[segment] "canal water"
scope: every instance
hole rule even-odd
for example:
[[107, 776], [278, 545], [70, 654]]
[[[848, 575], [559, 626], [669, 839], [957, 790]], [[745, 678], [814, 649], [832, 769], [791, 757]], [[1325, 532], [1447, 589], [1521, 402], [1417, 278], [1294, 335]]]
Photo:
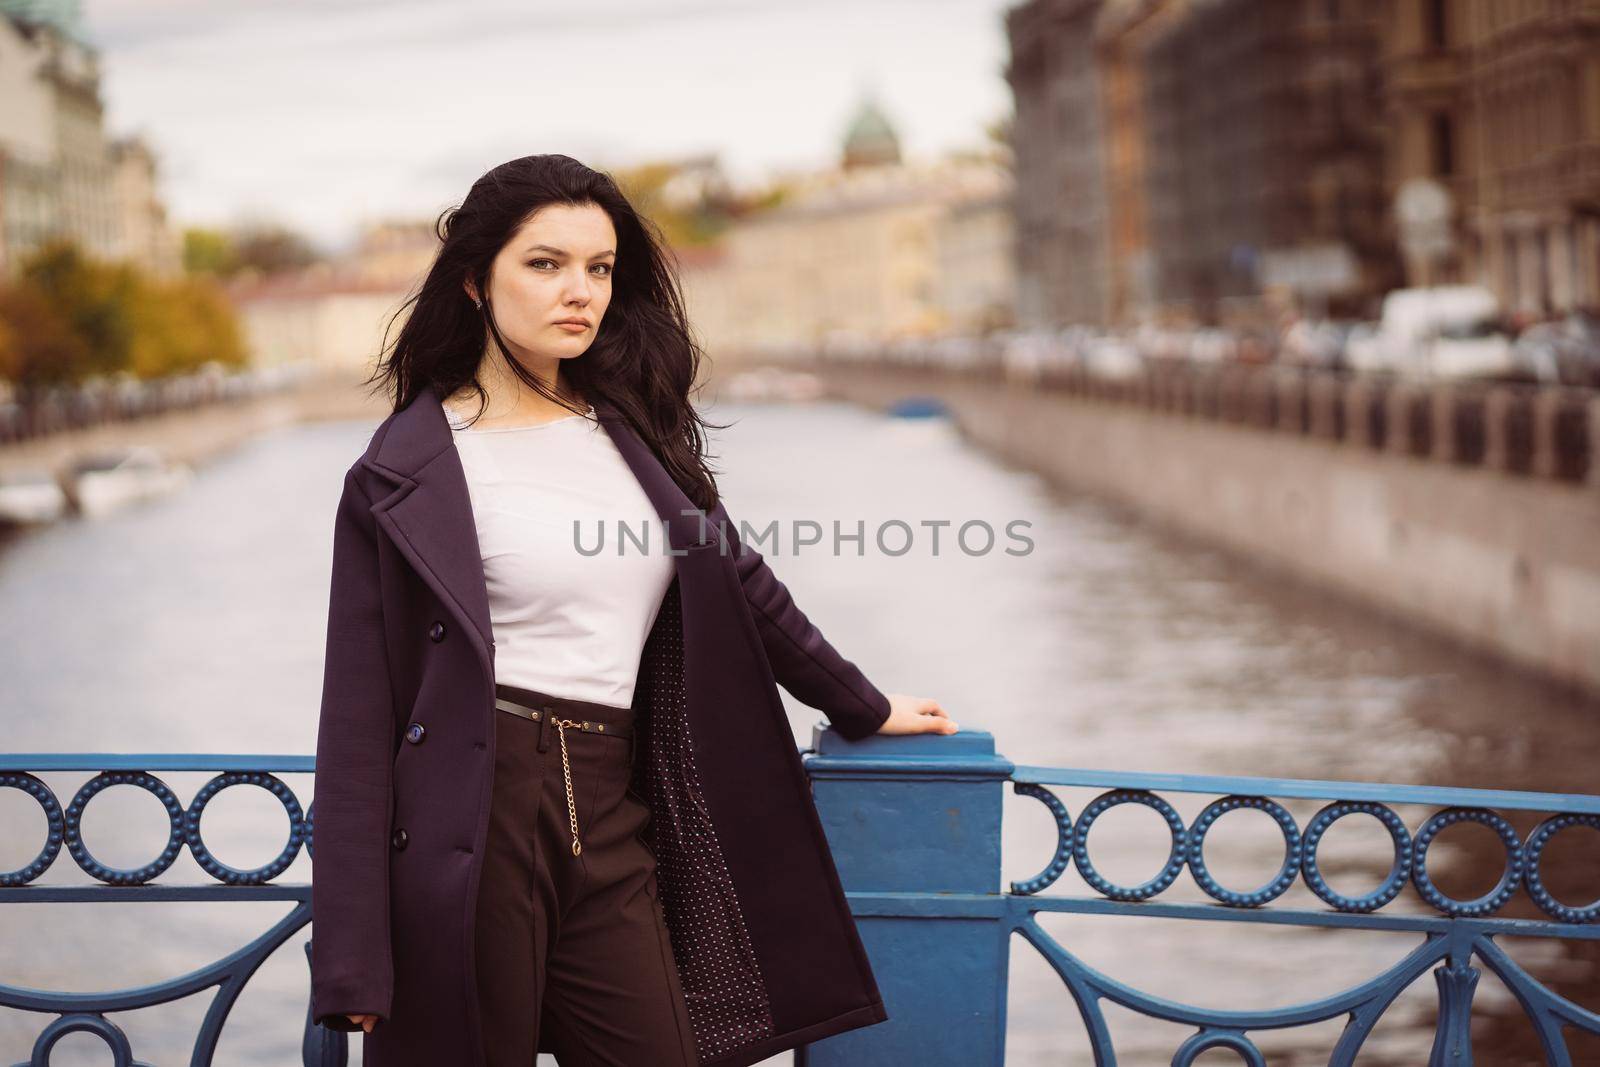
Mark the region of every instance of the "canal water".
[[[792, 406], [722, 405], [706, 415], [736, 424], [712, 437], [730, 514], [759, 529], [776, 520], [781, 540], [765, 555], [818, 627], [884, 690], [936, 697], [965, 728], [990, 731], [1000, 752], [1019, 764], [1600, 793], [1594, 758], [1598, 705], [1161, 530], [1097, 501], [1055, 492], [1034, 475], [996, 464], [942, 420], [894, 420], [843, 403]], [[70, 521], [0, 542], [0, 615], [6, 622], [0, 725], [10, 752], [314, 752], [333, 514], [343, 472], [366, 444], [373, 422], [326, 422], [277, 429], [204, 466], [189, 489], [95, 522]], [[1086, 963], [1148, 992], [1222, 1009], [1279, 1006], [1321, 997], [1374, 976], [1417, 944], [1414, 936], [1049, 914], [1042, 925]], [[0, 906], [6, 983], [72, 991], [123, 987], [169, 978], [227, 955], [287, 912], [287, 904], [129, 904]], [[297, 1063], [307, 978], [302, 931], [260, 968], [229, 1017], [216, 1063], [252, 1066]], [[1073, 1000], [1030, 945], [1013, 940], [1007, 1064], [1091, 1064]], [[153, 797], [117, 785], [85, 813], [85, 843], [103, 863], [137, 867], [160, 851], [166, 823]], [[206, 841], [226, 864], [253, 867], [277, 855], [286, 825], [279, 803], [260, 790], [230, 789], [206, 809]], [[1128, 805], [1101, 816], [1089, 845], [1096, 866], [1111, 880], [1136, 885], [1161, 868], [1169, 841], [1152, 811]], [[1257, 811], [1227, 815], [1208, 838], [1207, 863], [1224, 884], [1250, 890], [1271, 878], [1283, 856], [1273, 823]], [[1426, 975], [1387, 1013], [1358, 1062], [1398, 1066], [1427, 1062], [1437, 996]], [[1486, 970], [1476, 989], [1478, 1063], [1502, 1067], [1544, 1062], [1508, 991]], [[1553, 988], [1592, 1009], [1600, 1005], [1600, 955], [1593, 942], [1501, 942]], [[1372, 820], [1344, 819], [1321, 853], [1335, 888], [1354, 895], [1372, 888], [1388, 868], [1387, 838]], [[1500, 876], [1498, 843], [1482, 826], [1451, 829], [1430, 853], [1430, 868], [1455, 896], [1484, 893]], [[206, 1005], [194, 999], [119, 1016], [141, 1061], [181, 1062]], [[1054, 826], [1037, 800], [1006, 796], [1002, 880], [1029, 878], [1050, 860]], [[1547, 855], [1546, 879], [1561, 900], [1582, 905], [1600, 893], [1595, 835], [1574, 830]], [[1165, 1065], [1189, 1031], [1108, 1007], [1122, 1065]], [[0, 791], [0, 870], [29, 863], [43, 838], [44, 820], [30, 799]], [[1325, 1064], [1343, 1019], [1257, 1038], [1273, 1065]], [[0, 1011], [0, 1064], [26, 1060], [43, 1017]], [[79, 1035], [59, 1045], [56, 1065], [111, 1063], [102, 1046]], [[798, 744], [821, 715], [785, 695]], [[161, 880], [177, 884], [206, 881], [186, 852]], [[186, 804], [206, 775], [163, 773]], [[1187, 821], [1215, 797], [1167, 794]], [[1205, 902], [1186, 874], [1161, 900]], [[43, 774], [65, 801], [88, 776]], [[1574, 1062], [1600, 1063], [1600, 1044], [1573, 1037]], [[1058, 789], [1074, 817], [1099, 790]], [[84, 882], [64, 854], [46, 881]], [[1093, 894], [1071, 871], [1048, 893]], [[1323, 907], [1298, 885], [1277, 905]], [[795, 529], [821, 529], [822, 543], [796, 546]], [[833, 522], [866, 538], [832, 545]], [[304, 853], [279, 881], [308, 879]], [[1407, 893], [1386, 912], [1427, 911]], [[1289, 804], [1302, 827], [1321, 803]], [[303, 803], [310, 801], [310, 776], [292, 776]], [[1414, 832], [1428, 811], [1400, 809]], [[952, 1026], [979, 1007], [951, 1004]], [[1202, 1064], [1238, 1063], [1213, 1051]], [[986, 552], [980, 522], [996, 533]]]

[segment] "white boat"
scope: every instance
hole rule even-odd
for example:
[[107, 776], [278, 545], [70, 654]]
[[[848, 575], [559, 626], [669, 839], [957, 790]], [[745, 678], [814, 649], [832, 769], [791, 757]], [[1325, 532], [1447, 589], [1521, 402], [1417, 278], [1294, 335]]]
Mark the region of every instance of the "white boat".
[[67, 497], [53, 475], [46, 470], [26, 470], [0, 476], [0, 525], [42, 524], [54, 521], [62, 516], [67, 508]]
[[132, 503], [164, 495], [187, 485], [193, 479], [193, 469], [185, 463], [170, 461], [155, 449], [145, 446], [133, 446], [113, 451], [95, 454], [74, 463], [69, 477], [68, 492], [79, 514], [92, 518], [106, 515]]

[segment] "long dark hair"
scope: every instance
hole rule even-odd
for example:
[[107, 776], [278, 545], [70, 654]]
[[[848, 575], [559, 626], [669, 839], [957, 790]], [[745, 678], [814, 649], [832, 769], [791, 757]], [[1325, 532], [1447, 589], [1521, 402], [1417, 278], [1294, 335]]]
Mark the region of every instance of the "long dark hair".
[[[434, 228], [442, 244], [420, 289], [391, 317], [377, 368], [367, 383], [382, 382], [397, 412], [430, 388], [441, 400], [470, 384], [482, 402], [488, 396], [477, 378], [486, 328], [513, 373], [531, 389], [566, 408], [572, 406], [511, 357], [488, 298], [490, 268], [499, 251], [538, 210], [550, 204], [596, 205], [608, 214], [618, 237], [611, 298], [592, 345], [580, 356], [562, 361], [562, 380], [593, 402], [607, 401], [645, 441], [695, 506], [709, 513], [719, 498], [712, 472], [705, 462], [705, 426], [689, 400], [704, 354], [691, 333], [673, 263], [657, 228], [637, 213], [611, 177], [561, 153], [524, 156], [494, 167], [475, 181], [461, 205], [442, 212]], [[389, 352], [389, 327], [414, 305]], [[470, 278], [484, 304], [480, 311], [462, 286]]]

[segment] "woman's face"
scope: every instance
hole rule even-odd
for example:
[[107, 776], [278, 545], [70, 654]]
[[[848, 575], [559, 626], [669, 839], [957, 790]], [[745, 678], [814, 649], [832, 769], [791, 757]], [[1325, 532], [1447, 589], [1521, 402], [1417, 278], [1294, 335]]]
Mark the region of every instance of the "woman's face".
[[[612, 273], [615, 268], [616, 233], [608, 214], [596, 204], [551, 204], [539, 210], [500, 250], [492, 265], [487, 285], [496, 323], [512, 354], [521, 361], [534, 363], [582, 355], [593, 342], [612, 295]], [[577, 320], [584, 325], [564, 325], [562, 320]]]

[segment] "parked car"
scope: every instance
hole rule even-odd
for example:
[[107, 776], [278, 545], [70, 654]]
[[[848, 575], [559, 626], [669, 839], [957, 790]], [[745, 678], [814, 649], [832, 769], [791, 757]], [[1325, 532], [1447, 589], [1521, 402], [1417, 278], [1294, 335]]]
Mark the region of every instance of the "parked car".
[[1563, 318], [1534, 324], [1526, 328], [1517, 338], [1515, 346], [1522, 361], [1541, 370], [1541, 380], [1558, 382], [1563, 385], [1600, 388], [1600, 316], [1581, 311], [1572, 313]]
[[1347, 361], [1354, 370], [1388, 372], [1417, 379], [1465, 379], [1482, 378], [1538, 380], [1538, 371], [1518, 359], [1509, 336], [1500, 329], [1500, 309], [1494, 293], [1480, 286], [1458, 285], [1394, 290], [1386, 295], [1375, 331], [1353, 330], [1346, 343]]

